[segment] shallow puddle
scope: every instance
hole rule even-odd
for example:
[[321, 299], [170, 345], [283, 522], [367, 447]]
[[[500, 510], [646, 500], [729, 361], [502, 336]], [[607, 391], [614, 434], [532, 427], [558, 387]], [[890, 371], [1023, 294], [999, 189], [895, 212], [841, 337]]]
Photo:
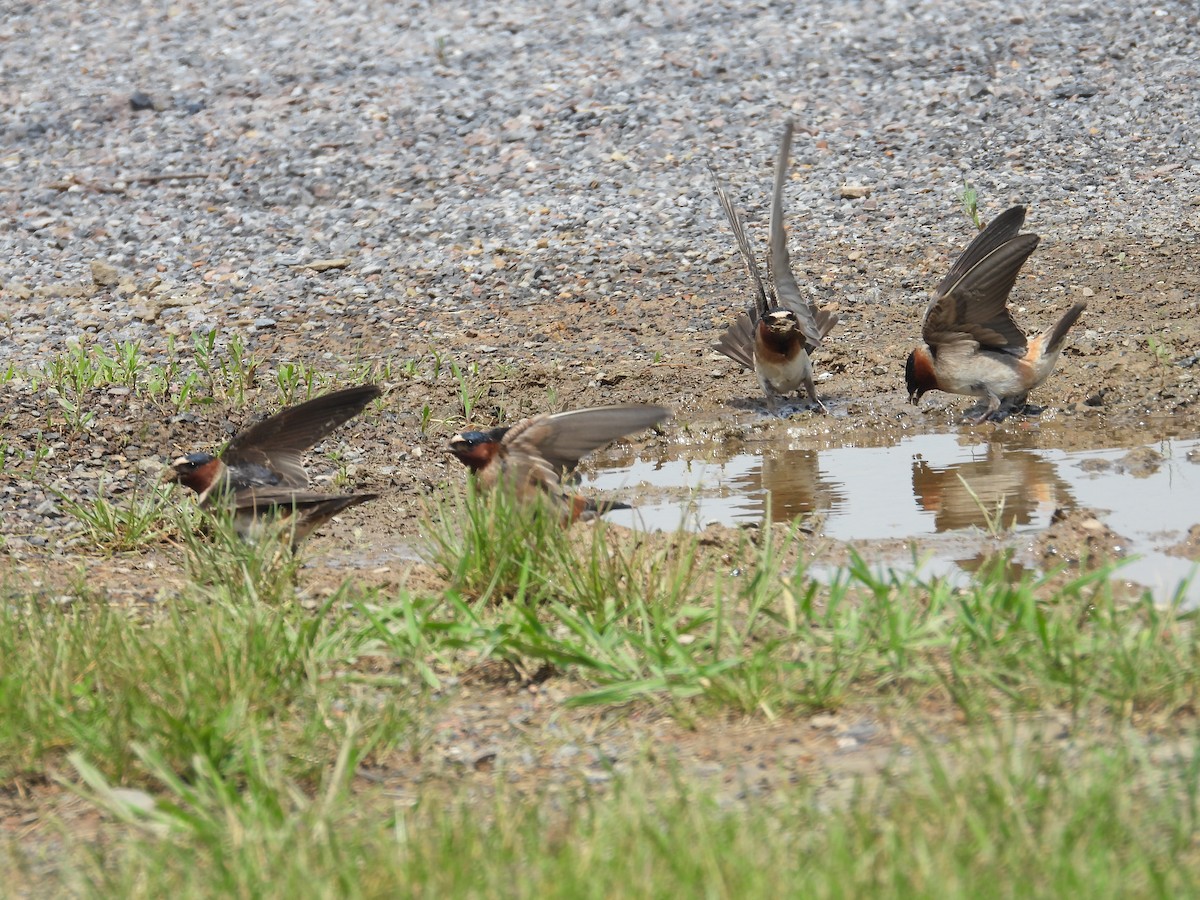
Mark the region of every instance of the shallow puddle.
[[972, 572], [988, 554], [980, 539], [999, 526], [1017, 552], [1017, 563], [1036, 566], [1031, 544], [1057, 510], [1093, 509], [1107, 526], [1129, 542], [1124, 548], [1131, 558], [1119, 571], [1122, 579], [1150, 588], [1156, 597], [1168, 600], [1186, 579], [1184, 590], [1190, 604], [1200, 603], [1200, 577], [1194, 577], [1196, 563], [1163, 552], [1184, 539], [1190, 526], [1200, 521], [1200, 441], [1194, 437], [1143, 444], [1147, 432], [1100, 436], [1097, 442], [1125, 439], [1130, 443], [1087, 450], [1046, 449], [1039, 444], [1084, 444], [1053, 439], [1052, 432], [1036, 430], [913, 434], [883, 440], [884, 446], [811, 446], [822, 439], [786, 433], [729, 458], [704, 461], [684, 458], [640, 459], [599, 472], [587, 482], [614, 495], [634, 497], [638, 509], [608, 515], [612, 522], [649, 529], [697, 528], [712, 521], [731, 526], [761, 521], [769, 508], [773, 521], [789, 521], [797, 516], [819, 516], [819, 534], [856, 545], [879, 542], [916, 542], [928, 575]]

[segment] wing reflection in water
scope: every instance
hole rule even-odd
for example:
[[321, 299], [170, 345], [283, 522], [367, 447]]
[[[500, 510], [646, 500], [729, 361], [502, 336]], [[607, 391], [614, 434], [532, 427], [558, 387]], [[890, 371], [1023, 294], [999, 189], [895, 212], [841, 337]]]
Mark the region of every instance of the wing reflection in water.
[[936, 532], [942, 532], [972, 527], [988, 529], [990, 520], [1006, 528], [1046, 523], [1055, 508], [1073, 508], [1076, 504], [1069, 485], [1059, 474], [1056, 464], [1029, 450], [1019, 449], [1012, 450], [989, 443], [985, 457], [942, 467], [933, 466], [919, 456], [914, 457], [911, 464], [913, 493], [920, 507], [934, 514]]

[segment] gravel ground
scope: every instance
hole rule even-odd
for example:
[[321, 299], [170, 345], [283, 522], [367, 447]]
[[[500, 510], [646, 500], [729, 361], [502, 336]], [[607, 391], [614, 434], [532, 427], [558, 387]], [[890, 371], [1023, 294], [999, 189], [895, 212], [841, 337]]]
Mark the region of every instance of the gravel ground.
[[[284, 362], [302, 361], [344, 383], [412, 358], [425, 361], [378, 416], [341, 436], [362, 486], [422, 492], [451, 478], [435, 452], [451, 431], [455, 383], [429, 368], [430, 351], [478, 366], [487, 385], [474, 417], [633, 399], [669, 400], [692, 433], [763, 427], [753, 382], [707, 348], [747, 298], [745, 280], [703, 164], [716, 162], [762, 241], [772, 160], [784, 119], [799, 123], [786, 199], [795, 267], [803, 285], [843, 318], [817, 363], [832, 417], [801, 416], [799, 426], [850, 439], [856, 429], [946, 427], [965, 404], [942, 397], [930, 413], [906, 407], [901, 366], [929, 290], [972, 233], [959, 205], [964, 181], [976, 187], [985, 218], [1021, 201], [1042, 241], [1013, 295], [1023, 321], [1042, 329], [1079, 295], [1092, 299], [1055, 376], [1035, 398], [1057, 415], [1086, 418], [1080, 439], [1151, 416], [1194, 416], [1197, 331], [1194, 265], [1200, 158], [1193, 132], [1200, 113], [1200, 17], [1191, 3], [816, 3], [803, 11], [784, 3], [423, 4], [342, 2], [125, 4], [118, 15], [98, 13], [95, 3], [9, 3], [0, 25], [0, 362], [18, 373], [2, 386], [7, 445], [28, 455], [47, 435], [54, 452], [36, 478], [10, 462], [0, 500], [14, 534], [53, 530], [58, 510], [40, 480], [85, 492], [106, 463], [116, 486], [197, 443], [211, 447], [247, 419], [245, 409], [203, 408], [178, 417], [118, 389], [94, 393], [92, 426], [77, 436], [56, 424], [57, 399], [29, 375], [76, 341], [139, 341], [149, 361], [164, 362], [171, 334], [184, 345], [216, 329], [219, 349], [239, 339], [260, 359], [264, 384]], [[250, 392], [249, 405], [267, 410], [278, 396]], [[422, 406], [433, 409], [432, 428], [419, 427]]]

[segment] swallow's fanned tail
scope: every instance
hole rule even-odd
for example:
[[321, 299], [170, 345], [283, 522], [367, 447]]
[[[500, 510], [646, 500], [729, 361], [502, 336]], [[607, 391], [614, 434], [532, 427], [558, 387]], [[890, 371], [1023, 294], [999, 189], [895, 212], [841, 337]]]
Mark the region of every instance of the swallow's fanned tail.
[[[817, 329], [820, 334], [822, 339], [828, 335], [839, 322], [839, 318], [837, 314], [829, 310], [821, 309], [814, 310], [814, 318]], [[817, 349], [817, 345], [806, 345], [806, 351], [811, 354]]]
[[256, 489], [239, 492], [233, 499], [233, 511], [246, 517], [245, 521], [252, 522], [273, 514], [288, 517], [292, 530], [292, 546], [294, 550], [307, 535], [335, 516], [347, 509], [379, 498], [377, 493], [367, 493], [348, 495], [329, 495], [306, 491], [296, 491], [281, 489]]

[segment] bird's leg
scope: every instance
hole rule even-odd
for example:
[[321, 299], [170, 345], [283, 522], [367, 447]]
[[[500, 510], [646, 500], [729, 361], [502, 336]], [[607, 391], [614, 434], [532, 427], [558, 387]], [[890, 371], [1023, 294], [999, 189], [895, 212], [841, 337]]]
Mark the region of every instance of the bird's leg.
[[821, 413], [828, 414], [828, 409], [820, 399], [817, 394], [814, 381], [810, 374], [805, 380], [805, 386], [809, 397]]
[[1001, 422], [1011, 415], [1018, 413], [1027, 413], [1033, 415], [1039, 414], [1041, 409], [1029, 407], [1026, 402], [1027, 393], [1005, 398], [997, 409], [987, 414], [988, 421]]
[[984, 385], [983, 390], [984, 394], [979, 403], [965, 414], [965, 419], [971, 424], [979, 424], [992, 418], [1001, 405], [1001, 399]]
[[780, 416], [779, 399], [765, 378], [760, 373], [759, 378], [760, 386], [764, 396], [769, 411], [773, 416]]

